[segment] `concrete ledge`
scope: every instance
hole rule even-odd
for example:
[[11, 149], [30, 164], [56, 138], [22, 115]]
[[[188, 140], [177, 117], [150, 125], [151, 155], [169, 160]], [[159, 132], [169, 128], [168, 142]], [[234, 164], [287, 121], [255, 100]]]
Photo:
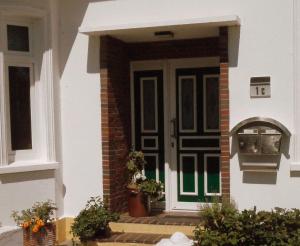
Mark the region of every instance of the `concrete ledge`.
[[0, 167], [0, 174], [6, 174], [24, 172], [38, 171], [47, 170], [51, 170], [58, 169], [59, 165], [59, 163], [55, 162], [44, 162], [46, 163], [38, 162], [17, 162], [15, 163], [3, 166]]
[[299, 172], [300, 170], [300, 162], [293, 162], [295, 163], [291, 163], [290, 166], [290, 171], [295, 172]]

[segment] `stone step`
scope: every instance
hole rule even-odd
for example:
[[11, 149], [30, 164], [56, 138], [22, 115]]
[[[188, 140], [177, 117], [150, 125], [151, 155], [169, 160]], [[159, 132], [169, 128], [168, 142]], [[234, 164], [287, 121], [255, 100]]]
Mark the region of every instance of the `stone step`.
[[[163, 238], [169, 238], [170, 236], [171, 235], [160, 234], [138, 233], [117, 233], [113, 232], [109, 238], [100, 239], [100, 240], [93, 242], [89, 242], [84, 246], [89, 246], [108, 245], [106, 246], [113, 245], [118, 245], [122, 246], [127, 245], [154, 245], [158, 242]], [[63, 246], [70, 246], [72, 245], [79, 246], [83, 245], [79, 242], [66, 241], [58, 245]]]
[[148, 233], [153, 234], [160, 234], [171, 235], [176, 232], [181, 232], [190, 237], [193, 236], [193, 232], [195, 228], [195, 226], [174, 225], [169, 225], [149, 224], [130, 223], [110, 222], [110, 227], [113, 232], [122, 233], [140, 233], [144, 234]]

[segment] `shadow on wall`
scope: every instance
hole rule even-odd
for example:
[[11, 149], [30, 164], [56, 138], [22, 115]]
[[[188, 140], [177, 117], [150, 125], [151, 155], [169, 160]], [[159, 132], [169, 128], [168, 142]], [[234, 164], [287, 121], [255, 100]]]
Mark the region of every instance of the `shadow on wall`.
[[228, 39], [229, 37], [228, 44], [229, 67], [237, 67], [238, 65], [239, 50], [240, 36], [240, 26], [232, 26], [228, 28]]
[[[116, 1], [114, 0], [65, 0], [63, 1], [59, 1], [60, 18], [60, 33], [59, 37], [60, 49], [60, 78], [62, 75], [64, 70], [75, 42], [75, 40], [78, 34], [78, 29], [81, 25], [85, 16], [89, 3], [97, 2], [101, 2]], [[100, 41], [98, 35], [93, 37], [89, 37], [88, 59], [87, 64], [87, 73], [94, 73], [97, 71], [99, 74], [99, 54], [95, 50], [95, 43], [97, 46]]]
[[54, 170], [46, 170], [44, 171], [38, 171], [28, 172], [24, 173], [24, 172], [1, 175], [0, 176], [0, 183], [3, 184], [15, 183], [22, 182], [38, 180], [53, 179], [55, 175]]

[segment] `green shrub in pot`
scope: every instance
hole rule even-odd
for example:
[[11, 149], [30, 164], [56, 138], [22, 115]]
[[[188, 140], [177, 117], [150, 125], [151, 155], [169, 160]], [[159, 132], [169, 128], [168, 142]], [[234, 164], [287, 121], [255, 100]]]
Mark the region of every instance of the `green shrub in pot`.
[[71, 227], [71, 232], [74, 236], [79, 238], [82, 243], [87, 241], [105, 237], [109, 236], [110, 233], [109, 222], [116, 221], [119, 219], [119, 214], [110, 212], [107, 208], [102, 200], [98, 197], [91, 197], [87, 203], [84, 209], [80, 211], [79, 215], [74, 219], [74, 222]]

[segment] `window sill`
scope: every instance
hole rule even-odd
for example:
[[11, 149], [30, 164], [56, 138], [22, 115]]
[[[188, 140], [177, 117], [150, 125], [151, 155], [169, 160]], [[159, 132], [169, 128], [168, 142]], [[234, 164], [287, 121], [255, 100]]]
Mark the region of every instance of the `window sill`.
[[293, 172], [299, 172], [300, 170], [300, 162], [294, 162], [290, 164], [290, 171]]
[[49, 170], [53, 170], [58, 169], [59, 165], [59, 163], [55, 162], [18, 162], [3, 166], [0, 167], [0, 175], [3, 174], [17, 173], [24, 172], [38, 171]]

